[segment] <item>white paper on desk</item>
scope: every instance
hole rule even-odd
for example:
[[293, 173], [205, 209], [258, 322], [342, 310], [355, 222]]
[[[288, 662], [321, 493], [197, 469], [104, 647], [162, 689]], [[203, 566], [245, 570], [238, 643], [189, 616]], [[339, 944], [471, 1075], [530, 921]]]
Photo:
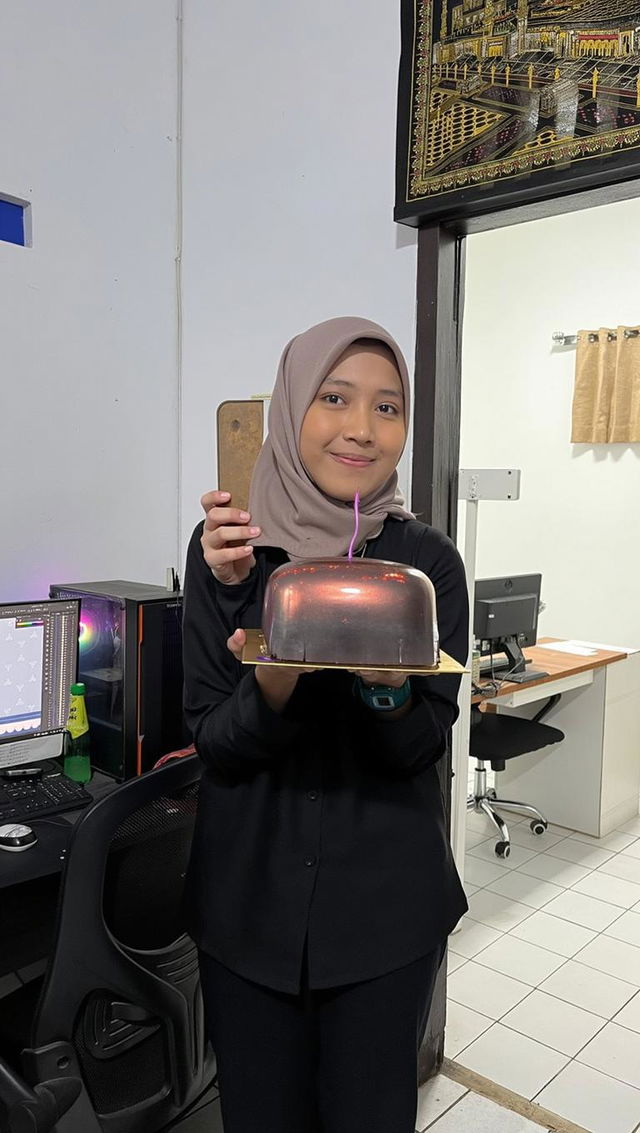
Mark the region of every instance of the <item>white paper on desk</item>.
[[596, 654], [598, 650], [594, 648], [588, 648], [585, 644], [572, 641], [563, 641], [565, 642], [542, 643], [537, 647], [544, 649], [581, 656], [592, 656]]
[[590, 648], [612, 652], [617, 652], [629, 654], [640, 652], [640, 646], [637, 645], [633, 646], [623, 646], [600, 643], [589, 642], [589, 641], [576, 640], [575, 644]]

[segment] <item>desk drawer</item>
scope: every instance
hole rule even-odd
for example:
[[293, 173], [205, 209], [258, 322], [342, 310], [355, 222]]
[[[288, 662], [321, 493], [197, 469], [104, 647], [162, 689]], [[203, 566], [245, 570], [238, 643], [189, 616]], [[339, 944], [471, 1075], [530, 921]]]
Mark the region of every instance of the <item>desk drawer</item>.
[[540, 682], [531, 686], [492, 699], [488, 702], [499, 707], [519, 707], [537, 701], [541, 701], [553, 695], [592, 684], [594, 679], [594, 670], [588, 671], [571, 675], [557, 680]]

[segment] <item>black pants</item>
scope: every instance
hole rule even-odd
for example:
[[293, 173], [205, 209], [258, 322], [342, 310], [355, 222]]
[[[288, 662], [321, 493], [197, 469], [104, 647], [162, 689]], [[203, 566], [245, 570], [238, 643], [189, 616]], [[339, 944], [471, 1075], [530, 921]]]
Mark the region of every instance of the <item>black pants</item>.
[[281, 993], [239, 977], [204, 953], [199, 956], [208, 1033], [217, 1056], [224, 1133], [414, 1133], [417, 1098], [417, 1053], [424, 1033], [437, 973], [445, 946], [413, 963], [376, 979], [321, 991], [303, 988], [298, 996]]

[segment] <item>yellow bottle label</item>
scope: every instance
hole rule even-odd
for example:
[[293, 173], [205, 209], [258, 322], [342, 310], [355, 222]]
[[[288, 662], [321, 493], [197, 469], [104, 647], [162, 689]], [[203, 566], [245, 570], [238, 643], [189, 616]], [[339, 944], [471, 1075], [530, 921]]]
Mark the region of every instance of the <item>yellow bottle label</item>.
[[84, 698], [83, 696], [71, 694], [69, 713], [67, 724], [67, 729], [73, 739], [75, 739], [87, 732], [89, 727]]

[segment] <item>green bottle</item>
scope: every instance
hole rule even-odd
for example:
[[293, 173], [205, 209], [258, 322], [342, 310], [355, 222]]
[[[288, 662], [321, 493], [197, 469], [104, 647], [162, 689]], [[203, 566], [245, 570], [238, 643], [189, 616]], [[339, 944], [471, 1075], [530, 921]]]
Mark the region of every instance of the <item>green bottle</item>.
[[67, 730], [64, 759], [64, 773], [71, 779], [80, 783], [86, 783], [91, 779], [90, 744], [89, 726], [85, 701], [85, 685], [81, 683], [71, 685], [71, 695], [67, 725]]

